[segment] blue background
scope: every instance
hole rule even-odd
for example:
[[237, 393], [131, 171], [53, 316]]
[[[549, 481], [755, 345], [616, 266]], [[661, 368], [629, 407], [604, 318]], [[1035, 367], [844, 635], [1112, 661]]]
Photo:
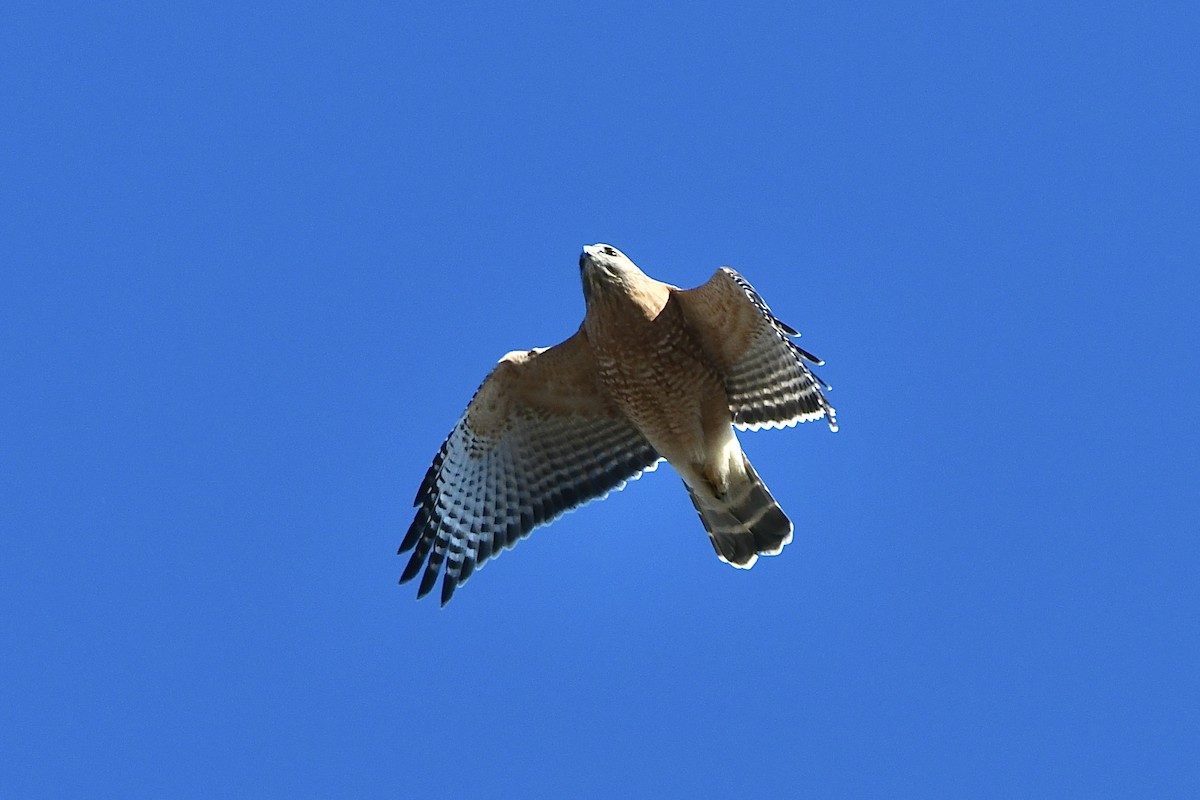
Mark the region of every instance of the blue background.
[[[0, 685], [0, 790], [7, 797], [1197, 796], [1200, 717], [1197, 464], [1198, 22], [1195, 4], [1037, 4], [980, 6], [645, 4], [8, 4], [0, 30], [0, 267]], [[739, 269], [821, 357], [843, 430], [813, 424], [740, 438], [798, 530], [785, 552], [744, 573], [717, 562], [676, 476], [666, 467], [557, 522], [477, 574], [445, 610], [396, 584], [412, 496], [434, 452], [495, 360], [508, 350], [556, 343], [574, 331], [584, 311], [575, 260], [583, 243], [615, 243], [656, 278], [692, 287], [723, 263]]]

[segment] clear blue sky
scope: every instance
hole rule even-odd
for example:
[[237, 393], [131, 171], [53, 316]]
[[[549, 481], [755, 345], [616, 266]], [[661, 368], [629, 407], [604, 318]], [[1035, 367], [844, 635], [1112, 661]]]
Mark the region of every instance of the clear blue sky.
[[[952, 6], [656, 4], [10, 4], [0, 25], [0, 532], [0, 793], [7, 797], [896, 797], [1193, 797], [1200, 793], [1200, 631], [1196, 313], [1200, 219], [1198, 14], [1193, 4], [1036, 4]], [[507, 350], [557, 343], [577, 327], [583, 308], [576, 261], [583, 243], [613, 242], [657, 278], [691, 287], [724, 263], [739, 269], [827, 363], [841, 432], [818, 425], [741, 436], [747, 452], [799, 529], [784, 554], [743, 573], [717, 562], [677, 477], [666, 468], [545, 528], [474, 576], [445, 610], [396, 584], [412, 497], [433, 454], [490, 367]]]

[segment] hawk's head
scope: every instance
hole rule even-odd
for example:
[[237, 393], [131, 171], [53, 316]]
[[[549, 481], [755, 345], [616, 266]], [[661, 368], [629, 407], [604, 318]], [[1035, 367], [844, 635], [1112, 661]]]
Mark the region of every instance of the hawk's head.
[[626, 256], [621, 251], [610, 245], [599, 243], [583, 247], [579, 262], [585, 297], [590, 299], [595, 291], [601, 289], [627, 287], [637, 277], [642, 275], [640, 269]]

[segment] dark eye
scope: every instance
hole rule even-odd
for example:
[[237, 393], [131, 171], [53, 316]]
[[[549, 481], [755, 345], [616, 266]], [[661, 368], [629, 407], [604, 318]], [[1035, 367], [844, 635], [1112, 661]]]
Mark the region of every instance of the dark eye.
[[611, 256], [615, 256], [617, 253], [615, 249], [611, 247], [605, 247], [603, 252], [607, 255]]

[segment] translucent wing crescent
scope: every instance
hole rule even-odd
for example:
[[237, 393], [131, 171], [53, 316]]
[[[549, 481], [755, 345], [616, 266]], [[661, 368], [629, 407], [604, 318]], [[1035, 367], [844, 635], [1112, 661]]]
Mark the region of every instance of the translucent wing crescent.
[[822, 361], [798, 346], [791, 340], [800, 333], [775, 317], [763, 299], [743, 277], [731, 268], [722, 267], [704, 284], [692, 290], [677, 290], [672, 294], [681, 304], [691, 327], [724, 375], [727, 394], [735, 426], [742, 429], [789, 427], [799, 422], [826, 418], [831, 429], [837, 431], [836, 414], [821, 390], [830, 388], [811, 371], [808, 364], [821, 365]]
[[553, 348], [510, 353], [489, 374], [438, 452], [415, 498], [417, 512], [399, 551], [414, 550], [400, 580], [405, 583], [424, 570], [417, 597], [427, 595], [445, 565], [441, 596], [443, 606], [479, 565], [568, 510], [623, 487], [625, 482], [656, 466], [660, 456], [626, 418], [605, 401], [589, 345], [581, 331]]

